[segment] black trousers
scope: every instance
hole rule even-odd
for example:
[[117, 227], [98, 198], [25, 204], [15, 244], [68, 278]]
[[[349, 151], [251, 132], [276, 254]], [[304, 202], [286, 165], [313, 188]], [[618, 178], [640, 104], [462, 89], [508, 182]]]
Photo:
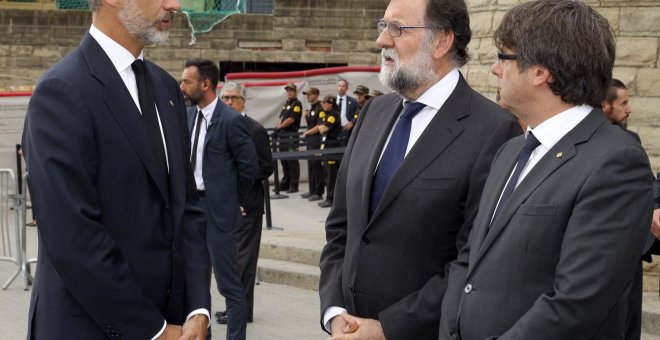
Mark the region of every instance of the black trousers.
[[324, 192], [325, 184], [324, 176], [323, 161], [308, 161], [309, 167], [309, 192], [314, 195], [322, 196]]
[[238, 268], [242, 285], [244, 289], [247, 313], [247, 319], [251, 321], [253, 317], [254, 295], [254, 291], [257, 267], [262, 230], [263, 216], [260, 215], [256, 216], [245, 216], [240, 227], [237, 231]]
[[334, 197], [334, 193], [335, 185], [337, 177], [338, 170], [341, 162], [340, 160], [329, 160], [324, 162], [324, 168], [325, 172], [326, 180], [327, 193], [326, 200], [333, 201]]
[[280, 183], [280, 190], [294, 189], [297, 190], [299, 181], [300, 173], [300, 165], [298, 160], [281, 160], [282, 167], [283, 171], [283, 177]]

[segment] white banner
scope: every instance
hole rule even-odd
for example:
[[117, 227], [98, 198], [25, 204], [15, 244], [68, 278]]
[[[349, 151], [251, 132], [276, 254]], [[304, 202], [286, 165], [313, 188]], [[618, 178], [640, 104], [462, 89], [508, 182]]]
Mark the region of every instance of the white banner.
[[[358, 85], [363, 85], [372, 90], [378, 90], [384, 93], [392, 92], [382, 85], [378, 78], [380, 67], [335, 67], [331, 68], [317, 69], [303, 71], [290, 72], [248, 73], [231, 73], [226, 76], [226, 82], [234, 82], [246, 86], [246, 112], [249, 116], [258, 121], [266, 128], [273, 128], [277, 117], [287, 97], [284, 87], [287, 83], [293, 83], [297, 85], [298, 98], [306, 109], [311, 105], [307, 102], [306, 97], [303, 93], [311, 87], [318, 88], [320, 92], [319, 99], [327, 95], [337, 96], [337, 84], [340, 79], [346, 79], [349, 84], [348, 95], [355, 97], [353, 92]], [[304, 118], [302, 124], [304, 125]]]

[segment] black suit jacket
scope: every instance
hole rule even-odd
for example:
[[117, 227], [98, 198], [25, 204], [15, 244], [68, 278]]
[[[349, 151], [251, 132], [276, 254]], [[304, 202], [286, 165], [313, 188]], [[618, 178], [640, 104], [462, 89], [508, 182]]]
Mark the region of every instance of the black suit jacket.
[[[167, 147], [169, 176], [160, 165], [139, 110], [110, 60], [95, 40], [87, 33], [79, 47], [45, 73], [35, 89], [28, 108], [23, 139], [24, 149], [30, 173], [30, 184], [36, 217], [39, 221], [39, 242], [38, 263], [30, 307], [28, 339], [103, 339], [116, 336], [127, 339], [151, 339], [162, 327], [164, 322], [182, 324], [187, 314], [198, 308], [210, 309], [209, 262], [205, 239], [206, 233], [204, 215], [198, 204], [188, 159], [190, 145], [186, 129], [184, 101], [176, 81], [159, 67], [147, 61], [146, 68], [158, 110]], [[171, 192], [165, 192], [167, 180]]]
[[599, 108], [595, 109], [547, 152], [522, 180], [505, 206], [491, 224], [491, 219], [501, 192], [513, 168], [524, 141], [523, 137], [516, 138], [503, 146], [496, 157], [484, 189], [477, 217], [468, 243], [451, 266], [449, 284], [442, 306], [441, 339], [448, 339], [459, 332], [463, 340], [481, 340], [486, 338], [555, 340], [574, 339], [623, 339], [628, 302], [628, 287], [639, 264], [640, 251], [648, 233], [652, 207], [651, 172], [647, 157], [640, 144], [621, 129], [607, 122]]
[[363, 108], [341, 164], [335, 190], [334, 203], [326, 222], [327, 243], [322, 252], [320, 285], [321, 315], [331, 306], [345, 307], [352, 315], [379, 319], [387, 339], [437, 339], [441, 300], [446, 286], [445, 266], [456, 257], [459, 248], [466, 242], [492, 158], [500, 145], [510, 138], [521, 133], [521, 128], [513, 117], [470, 88], [461, 75], [454, 91], [426, 128], [393, 177], [371, 219], [368, 215], [373, 175], [385, 142], [402, 108], [402, 99], [394, 93], [372, 99]]
[[269, 136], [263, 126], [253, 119], [246, 116], [249, 122], [250, 132], [253, 142], [255, 146], [258, 159], [259, 170], [259, 174], [257, 178], [250, 189], [242, 200], [241, 205], [245, 210], [246, 216], [260, 216], [264, 214], [264, 199], [265, 195], [263, 181], [269, 177], [273, 172], [273, 162]]

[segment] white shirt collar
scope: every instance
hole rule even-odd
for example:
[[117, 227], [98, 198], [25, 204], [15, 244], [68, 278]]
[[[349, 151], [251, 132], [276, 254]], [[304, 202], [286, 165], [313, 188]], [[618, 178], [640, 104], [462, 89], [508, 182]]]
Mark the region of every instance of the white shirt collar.
[[[218, 103], [218, 97], [216, 96], [215, 98], [210, 104], [203, 108], [201, 108], [201, 110], [206, 120], [210, 121], [210, 119], [213, 114]], [[197, 106], [198, 110], [200, 110], [199, 106]]]
[[[136, 60], [132, 53], [102, 32], [92, 24], [89, 30], [90, 35], [96, 40], [108, 56], [119, 73], [123, 72], [126, 68], [130, 68], [132, 63]], [[137, 59], [143, 59], [143, 51], [141, 51]]]
[[459, 71], [455, 68], [432, 86], [419, 97], [416, 102], [420, 102], [435, 110], [439, 110], [457, 86], [459, 79]]
[[556, 115], [548, 119], [533, 129], [528, 127], [527, 132], [532, 131], [535, 136], [547, 150], [551, 149], [557, 142], [580, 123], [593, 109], [593, 107], [586, 105], [582, 105], [578, 106], [575, 106]]

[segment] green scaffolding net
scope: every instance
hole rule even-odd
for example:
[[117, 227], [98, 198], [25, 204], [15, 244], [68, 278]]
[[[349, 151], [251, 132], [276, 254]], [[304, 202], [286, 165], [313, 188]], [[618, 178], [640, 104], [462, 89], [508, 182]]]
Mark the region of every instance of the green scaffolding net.
[[217, 24], [221, 22], [229, 16], [234, 14], [246, 12], [246, 0], [181, 0], [181, 10], [187, 16], [190, 27], [192, 31], [191, 36], [191, 44], [195, 44], [196, 34], [208, 32]]
[[[214, 26], [233, 14], [242, 13], [246, 13], [246, 2], [249, 0], [180, 0], [181, 4], [181, 11], [186, 15], [191, 31], [191, 44], [194, 44], [196, 40], [196, 34], [201, 33], [209, 32]], [[89, 9], [88, 0], [56, 0], [56, 5], [58, 9]], [[35, 0], [23, 0], [29, 2]]]

